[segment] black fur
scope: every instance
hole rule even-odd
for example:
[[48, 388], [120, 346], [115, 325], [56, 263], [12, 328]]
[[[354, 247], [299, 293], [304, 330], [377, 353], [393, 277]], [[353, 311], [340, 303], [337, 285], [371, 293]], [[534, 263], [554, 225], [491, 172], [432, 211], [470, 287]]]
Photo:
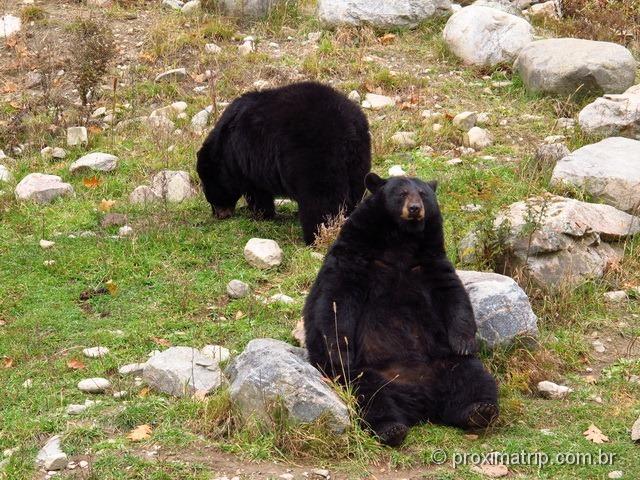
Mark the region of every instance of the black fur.
[[367, 176], [367, 187], [374, 193], [361, 203], [349, 217], [328, 254], [307, 299], [304, 311], [306, 341], [311, 362], [328, 375], [354, 386], [364, 422], [388, 446], [402, 443], [410, 426], [427, 420], [463, 428], [486, 427], [498, 414], [497, 388], [495, 381], [476, 356], [476, 323], [468, 295], [445, 252], [442, 220], [435, 193], [436, 184], [405, 177], [383, 180], [373, 173]]
[[206, 198], [219, 218], [225, 218], [231, 215], [239, 198], [244, 195], [253, 212], [263, 218], [271, 218], [275, 216], [274, 196], [282, 196], [297, 200], [305, 242], [310, 245], [314, 240], [317, 227], [329, 217], [335, 216], [343, 207], [347, 216], [364, 195], [364, 177], [370, 169], [371, 145], [367, 119], [359, 107], [340, 93], [329, 87], [318, 83], [305, 82], [265, 91], [248, 93], [235, 100], [226, 110], [198, 152], [197, 169]]

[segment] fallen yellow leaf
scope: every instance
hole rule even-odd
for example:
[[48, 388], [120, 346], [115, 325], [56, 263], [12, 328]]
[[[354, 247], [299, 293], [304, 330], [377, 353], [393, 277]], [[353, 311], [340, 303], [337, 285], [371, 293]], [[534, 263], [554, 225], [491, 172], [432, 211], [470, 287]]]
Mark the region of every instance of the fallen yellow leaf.
[[3, 368], [7, 369], [12, 367], [14, 366], [14, 362], [13, 358], [9, 357], [3, 357], [2, 363], [3, 367]]
[[602, 433], [603, 432], [592, 423], [587, 430], [583, 434], [587, 440], [597, 444], [601, 444], [609, 441], [608, 437]]
[[83, 185], [88, 188], [92, 188], [93, 189], [98, 187], [101, 183], [100, 179], [95, 176], [91, 177], [87, 177], [83, 178]]
[[152, 428], [149, 424], [144, 424], [136, 427], [132, 430], [130, 432], [127, 436], [130, 440], [135, 441], [141, 441], [150, 438], [152, 432]]
[[67, 366], [72, 369], [77, 370], [86, 368], [85, 367], [85, 365], [81, 360], [77, 359], [72, 359], [67, 362]]
[[105, 286], [110, 294], [111, 295], [113, 296], [117, 294], [118, 290], [118, 285], [112, 280], [110, 280], [105, 283]]
[[102, 199], [102, 200], [99, 205], [98, 208], [101, 212], [109, 212], [116, 202], [117, 201], [113, 200]]

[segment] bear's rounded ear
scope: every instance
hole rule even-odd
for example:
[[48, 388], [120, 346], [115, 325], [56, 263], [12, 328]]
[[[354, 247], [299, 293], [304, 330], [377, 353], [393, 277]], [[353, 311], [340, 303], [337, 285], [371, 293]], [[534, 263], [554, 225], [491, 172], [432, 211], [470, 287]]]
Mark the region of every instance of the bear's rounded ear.
[[365, 186], [371, 193], [375, 193], [388, 181], [383, 179], [376, 174], [370, 171], [365, 178]]
[[432, 181], [426, 182], [433, 191], [434, 192], [436, 192], [438, 184], [439, 183], [435, 180]]

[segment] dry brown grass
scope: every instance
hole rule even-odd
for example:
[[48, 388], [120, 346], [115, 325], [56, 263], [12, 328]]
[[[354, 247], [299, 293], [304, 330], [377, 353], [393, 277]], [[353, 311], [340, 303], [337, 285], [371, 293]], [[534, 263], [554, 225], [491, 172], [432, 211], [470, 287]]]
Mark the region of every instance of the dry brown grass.
[[339, 234], [342, 227], [346, 220], [345, 212], [342, 208], [336, 216], [330, 218], [320, 226], [316, 235], [314, 243], [314, 247], [322, 252], [326, 252], [336, 239]]

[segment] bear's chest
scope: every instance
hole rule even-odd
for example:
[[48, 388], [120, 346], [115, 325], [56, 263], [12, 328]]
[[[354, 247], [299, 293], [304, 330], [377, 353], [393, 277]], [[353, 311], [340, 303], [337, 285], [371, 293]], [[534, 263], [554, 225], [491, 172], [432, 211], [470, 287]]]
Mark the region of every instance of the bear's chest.
[[382, 364], [399, 359], [426, 361], [440, 353], [439, 345], [446, 336], [443, 324], [438, 318], [426, 272], [427, 265], [416, 263], [415, 258], [403, 257], [382, 257], [371, 262], [367, 305], [358, 323], [359, 363], [364, 364]]

